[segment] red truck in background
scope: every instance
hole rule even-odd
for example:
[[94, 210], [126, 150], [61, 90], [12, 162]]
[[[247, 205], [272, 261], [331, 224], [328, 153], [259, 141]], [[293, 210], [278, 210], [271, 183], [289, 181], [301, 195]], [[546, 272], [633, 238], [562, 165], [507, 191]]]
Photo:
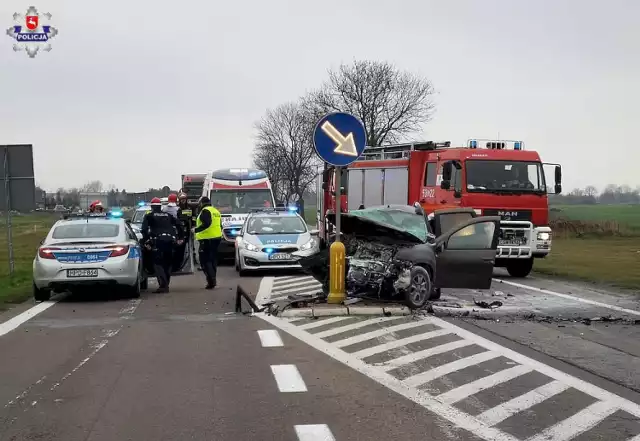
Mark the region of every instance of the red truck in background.
[[[561, 166], [557, 164], [542, 164], [538, 152], [525, 150], [523, 141], [488, 140], [470, 139], [466, 147], [452, 147], [450, 142], [426, 142], [366, 148], [362, 156], [342, 171], [341, 211], [391, 204], [421, 204], [427, 214], [443, 208], [473, 208], [479, 215], [488, 216], [499, 215], [502, 220], [495, 267], [505, 267], [513, 277], [527, 277], [533, 266], [533, 258], [545, 258], [551, 250], [551, 229], [549, 225], [548, 195], [561, 193]], [[335, 180], [335, 167], [326, 165], [319, 178], [317, 222], [321, 241], [326, 244], [334, 228], [326, 220], [326, 213], [335, 209]], [[550, 181], [545, 175], [545, 167], [553, 167]]]

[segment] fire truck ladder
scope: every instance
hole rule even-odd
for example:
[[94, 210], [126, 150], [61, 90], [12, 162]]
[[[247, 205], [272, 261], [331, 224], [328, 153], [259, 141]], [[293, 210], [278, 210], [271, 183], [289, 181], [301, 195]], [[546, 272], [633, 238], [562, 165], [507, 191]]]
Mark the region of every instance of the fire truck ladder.
[[426, 142], [399, 144], [376, 147], [367, 147], [358, 159], [359, 160], [376, 160], [399, 159], [408, 158], [411, 151], [417, 151], [434, 150], [438, 148], [447, 148], [451, 146], [451, 141], [440, 142], [427, 141]]

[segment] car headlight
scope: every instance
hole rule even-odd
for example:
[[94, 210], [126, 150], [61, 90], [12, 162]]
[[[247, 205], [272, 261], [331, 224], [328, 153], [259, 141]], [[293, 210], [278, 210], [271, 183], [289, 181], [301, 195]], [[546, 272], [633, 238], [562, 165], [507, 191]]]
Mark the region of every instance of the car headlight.
[[551, 236], [552, 235], [548, 232], [540, 232], [538, 233], [537, 234], [537, 239], [540, 240], [545, 241], [550, 240]]
[[304, 251], [309, 250], [315, 247], [316, 243], [315, 239], [313, 238], [311, 238], [308, 242], [300, 246], [300, 250]]
[[259, 251], [260, 248], [250, 243], [245, 240], [241, 242], [244, 248], [249, 251]]

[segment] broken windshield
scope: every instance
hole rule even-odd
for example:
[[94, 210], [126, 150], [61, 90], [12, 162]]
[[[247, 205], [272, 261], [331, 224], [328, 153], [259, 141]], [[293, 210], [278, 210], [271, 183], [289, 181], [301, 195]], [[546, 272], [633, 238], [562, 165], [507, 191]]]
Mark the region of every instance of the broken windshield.
[[349, 211], [350, 214], [371, 220], [381, 224], [390, 226], [399, 230], [407, 232], [421, 240], [423, 242], [427, 242], [427, 228], [424, 216], [411, 211], [406, 211], [398, 209], [382, 207], [372, 208]]

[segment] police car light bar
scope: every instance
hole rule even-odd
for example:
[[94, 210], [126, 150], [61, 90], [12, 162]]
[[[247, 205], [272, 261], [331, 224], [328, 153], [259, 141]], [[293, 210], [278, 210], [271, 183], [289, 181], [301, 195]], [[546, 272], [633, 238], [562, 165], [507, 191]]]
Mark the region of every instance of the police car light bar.
[[476, 139], [469, 139], [467, 144], [468, 148], [475, 149], [481, 148], [493, 150], [524, 150], [524, 141], [504, 140]]
[[139, 201], [137, 205], [140, 207], [147, 205], [147, 203], [143, 201]]
[[266, 212], [297, 212], [299, 208], [295, 207], [265, 207], [261, 208], [254, 208], [250, 210], [251, 213]]

